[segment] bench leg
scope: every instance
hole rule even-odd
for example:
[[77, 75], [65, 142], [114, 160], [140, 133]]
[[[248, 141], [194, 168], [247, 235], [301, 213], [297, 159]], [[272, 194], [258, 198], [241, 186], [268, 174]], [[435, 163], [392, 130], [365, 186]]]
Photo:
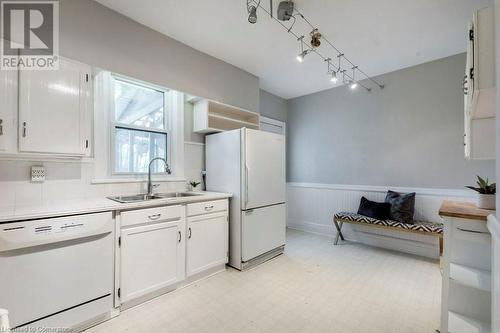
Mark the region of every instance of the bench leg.
[[337, 245], [338, 243], [339, 237], [343, 241], [345, 240], [343, 235], [341, 231], [341, 229], [343, 225], [343, 221], [340, 221], [340, 226], [339, 223], [335, 220], [334, 219], [334, 224], [337, 230], [337, 234], [334, 243], [334, 245]]

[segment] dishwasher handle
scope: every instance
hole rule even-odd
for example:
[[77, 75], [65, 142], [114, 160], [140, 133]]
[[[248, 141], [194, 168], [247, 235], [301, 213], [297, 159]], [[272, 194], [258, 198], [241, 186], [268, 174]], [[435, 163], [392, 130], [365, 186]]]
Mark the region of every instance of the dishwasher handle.
[[113, 231], [113, 221], [111, 212], [80, 215], [28, 221], [16, 222], [0, 224], [0, 252], [15, 250], [42, 245], [72, 240], [111, 234]]

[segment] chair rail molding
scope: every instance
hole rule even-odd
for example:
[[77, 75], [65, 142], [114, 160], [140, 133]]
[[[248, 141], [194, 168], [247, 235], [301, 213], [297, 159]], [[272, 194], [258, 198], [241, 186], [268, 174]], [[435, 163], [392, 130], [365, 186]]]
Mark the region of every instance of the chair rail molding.
[[287, 187], [307, 188], [322, 189], [369, 192], [386, 192], [390, 190], [402, 193], [407, 193], [416, 192], [417, 195], [453, 196], [454, 197], [473, 198], [475, 193], [469, 190], [436, 188], [407, 187], [391, 186], [365, 185], [335, 184], [316, 183], [294, 182], [288, 182]]
[[[415, 220], [435, 222], [442, 222], [438, 214], [439, 208], [443, 200], [470, 201], [475, 201], [474, 192], [466, 190], [454, 189], [424, 188], [387, 186], [333, 184], [288, 182], [287, 187], [287, 227], [294, 229], [321, 234], [333, 238], [335, 234], [335, 228], [333, 224], [333, 216], [336, 212], [345, 211], [356, 212], [358, 208], [360, 199], [363, 195], [373, 201], [384, 201], [387, 190], [406, 193], [411, 192], [416, 192], [415, 212]], [[343, 233], [347, 240], [361, 242], [419, 255], [435, 258], [439, 256], [439, 245], [435, 237], [397, 232], [374, 230], [376, 228], [367, 228], [363, 226], [357, 226], [346, 225]]]

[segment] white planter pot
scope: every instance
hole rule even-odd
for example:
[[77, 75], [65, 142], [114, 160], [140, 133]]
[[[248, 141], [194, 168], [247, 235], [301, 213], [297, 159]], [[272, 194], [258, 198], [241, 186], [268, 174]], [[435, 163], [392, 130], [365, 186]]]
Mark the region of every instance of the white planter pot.
[[477, 207], [480, 208], [485, 209], [489, 209], [494, 210], [495, 208], [495, 194], [478, 194]]

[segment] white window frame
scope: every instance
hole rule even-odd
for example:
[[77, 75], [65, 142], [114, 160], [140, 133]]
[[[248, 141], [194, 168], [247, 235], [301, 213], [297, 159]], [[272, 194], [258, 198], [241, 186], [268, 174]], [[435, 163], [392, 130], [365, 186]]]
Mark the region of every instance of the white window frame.
[[[94, 121], [95, 125], [94, 140], [94, 157], [95, 171], [92, 183], [96, 184], [117, 183], [144, 182], [147, 178], [147, 173], [114, 173], [115, 150], [114, 141], [114, 87], [113, 82], [115, 77], [121, 80], [163, 91], [167, 91], [173, 96], [169, 99], [171, 104], [166, 108], [168, 116], [165, 120], [167, 124], [167, 160], [172, 173], [157, 173], [154, 180], [159, 182], [166, 181], [185, 181], [184, 172], [184, 93], [119, 74], [96, 68], [94, 72], [95, 82], [95, 106]], [[155, 131], [157, 130], [148, 128], [147, 131]], [[122, 127], [133, 128], [127, 125]]]
[[[174, 95], [170, 100], [168, 97], [169, 94], [173, 94], [173, 91], [156, 85], [145, 83], [141, 81], [132, 79], [116, 74], [111, 74], [112, 79], [110, 83], [111, 91], [114, 95], [115, 89], [115, 80], [117, 80], [134, 85], [143, 87], [147, 89], [151, 89], [159, 91], [164, 94], [164, 129], [157, 129], [120, 123], [115, 121], [115, 110], [114, 98], [111, 99], [111, 108], [109, 113], [110, 132], [111, 136], [110, 141], [110, 158], [111, 176], [118, 176], [143, 175], [148, 174], [148, 171], [142, 172], [117, 172], [115, 167], [116, 159], [115, 141], [116, 137], [116, 129], [119, 128], [142, 131], [144, 132], [166, 134], [166, 151], [167, 149], [166, 159], [172, 172], [174, 172], [171, 161], [171, 146], [172, 137], [171, 133], [172, 113], [173, 107], [171, 99], [176, 97]], [[167, 175], [167, 172], [158, 172], [154, 175]]]

